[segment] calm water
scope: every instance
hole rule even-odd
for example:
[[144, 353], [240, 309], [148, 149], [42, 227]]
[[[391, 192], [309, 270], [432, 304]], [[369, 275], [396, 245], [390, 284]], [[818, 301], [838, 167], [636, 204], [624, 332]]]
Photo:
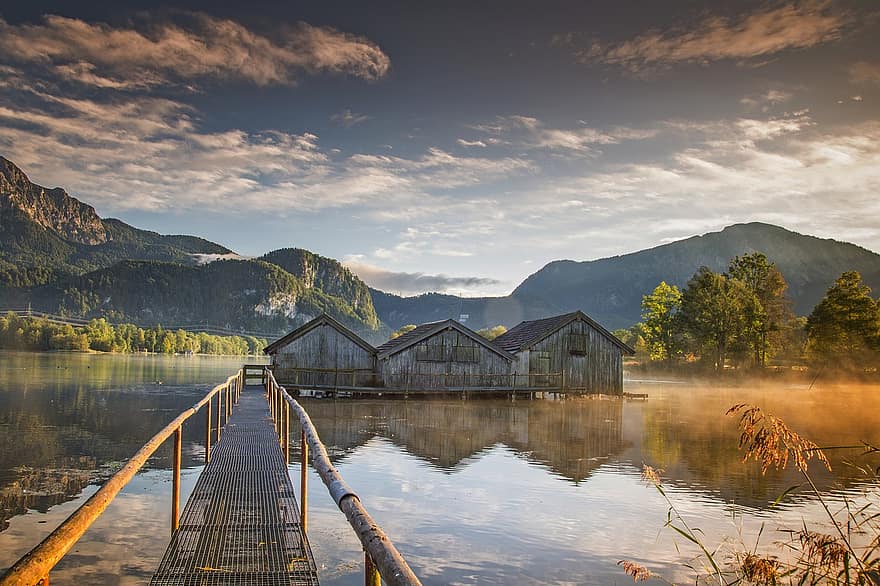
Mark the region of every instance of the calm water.
[[[642, 463], [663, 469], [669, 496], [691, 524], [706, 532], [710, 546], [724, 540], [723, 552], [753, 546], [763, 524], [762, 545], [785, 539], [782, 529], [822, 519], [819, 503], [803, 493], [774, 508], [770, 505], [786, 488], [800, 482], [793, 473], [767, 473], [741, 463], [736, 422], [723, 414], [731, 404], [750, 401], [784, 417], [790, 426], [823, 446], [880, 441], [880, 386], [774, 385], [731, 387], [628, 381], [627, 390], [650, 393], [650, 400], [490, 401], [347, 400], [304, 402], [340, 471], [427, 584], [631, 584], [615, 564], [622, 559], [637, 560], [670, 579], [685, 580], [692, 574], [682, 566], [694, 553], [663, 528], [668, 506], [656, 490], [640, 481]], [[10, 565], [96, 490], [96, 485], [175, 415], [240, 366], [242, 359], [0, 353], [0, 568]], [[170, 521], [170, 450], [157, 454], [53, 573], [53, 584], [140, 584], [147, 583], [166, 546]], [[314, 472], [310, 478], [310, 537], [324, 584], [361, 584], [359, 544]], [[880, 491], [844, 459], [877, 466], [880, 462], [858, 460], [852, 452], [833, 454], [833, 473], [816, 472], [817, 483], [833, 506], [880, 497]], [[184, 429], [184, 496], [188, 495], [202, 467], [204, 422], [197, 416]]]

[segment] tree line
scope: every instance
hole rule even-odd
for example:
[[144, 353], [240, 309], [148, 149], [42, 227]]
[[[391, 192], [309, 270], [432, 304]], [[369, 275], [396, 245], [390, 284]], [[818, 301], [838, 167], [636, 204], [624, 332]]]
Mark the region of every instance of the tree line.
[[0, 317], [0, 349], [37, 351], [62, 350], [115, 352], [119, 353], [148, 352], [168, 354], [183, 353], [196, 353], [218, 355], [244, 355], [260, 353], [267, 344], [266, 340], [250, 336], [223, 336], [204, 333], [195, 333], [182, 330], [164, 330], [161, 325], [145, 329], [132, 324], [110, 324], [104, 318], [91, 320], [87, 325], [75, 327], [69, 324], [54, 323], [42, 318], [24, 317], [11, 312]]
[[829, 289], [807, 318], [795, 316], [786, 295], [787, 283], [777, 267], [762, 253], [756, 252], [731, 259], [727, 272], [717, 273], [703, 266], [695, 273], [683, 290], [664, 281], [642, 299], [642, 322], [629, 329], [614, 332], [623, 340], [654, 361], [669, 365], [685, 361], [699, 361], [719, 371], [727, 365], [765, 367], [769, 360], [808, 362], [818, 365], [853, 371], [876, 369], [880, 364], [880, 305], [856, 271], [844, 272]]

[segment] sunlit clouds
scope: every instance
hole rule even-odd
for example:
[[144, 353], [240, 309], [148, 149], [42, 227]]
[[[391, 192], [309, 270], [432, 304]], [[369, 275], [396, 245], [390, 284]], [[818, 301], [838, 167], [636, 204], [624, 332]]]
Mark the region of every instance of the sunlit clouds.
[[506, 294], [531, 272], [556, 259], [587, 260], [629, 252], [741, 222], [762, 221], [805, 233], [850, 241], [880, 251], [880, 110], [880, 63], [875, 49], [880, 10], [854, 1], [756, 1], [694, 9], [692, 3], [649, 4], [636, 16], [615, 4], [551, 2], [539, 23], [530, 5], [512, 2], [503, 21], [469, 6], [423, 14], [415, 5], [401, 12], [383, 4], [350, 4], [344, 12], [316, 5], [273, 6], [271, 15], [230, 4], [210, 13], [186, 9], [146, 12], [123, 6], [98, 18], [72, 8], [62, 16], [22, 9], [5, 11], [0, 23], [0, 151], [42, 186], [61, 186], [105, 215], [158, 231], [195, 233], [250, 257], [292, 245], [344, 260], [372, 286], [408, 294], [434, 290], [471, 295]]
[[273, 31], [273, 37], [256, 33], [233, 21], [215, 18], [204, 13], [187, 13], [182, 23], [146, 21], [140, 29], [113, 26], [48, 14], [42, 24], [11, 25], [0, 18], [0, 48], [12, 61], [41, 65], [64, 80], [107, 88], [145, 87], [170, 83], [191, 83], [199, 78], [242, 79], [259, 85], [293, 84], [301, 73], [327, 72], [348, 74], [367, 79], [377, 79], [386, 74], [391, 61], [376, 44], [364, 38], [325, 27], [317, 27], [302, 22]]
[[608, 42], [594, 38], [585, 47], [578, 46], [582, 39], [577, 34], [564, 34], [556, 37], [555, 42], [560, 45], [573, 47], [576, 59], [584, 63], [595, 63], [621, 67], [633, 73], [648, 69], [682, 63], [704, 64], [724, 59], [743, 60], [765, 57], [787, 50], [801, 49], [838, 39], [848, 21], [847, 15], [835, 12], [833, 3], [825, 0], [794, 2], [732, 17], [709, 15], [696, 22], [685, 23], [672, 30], [652, 30], [621, 42]]

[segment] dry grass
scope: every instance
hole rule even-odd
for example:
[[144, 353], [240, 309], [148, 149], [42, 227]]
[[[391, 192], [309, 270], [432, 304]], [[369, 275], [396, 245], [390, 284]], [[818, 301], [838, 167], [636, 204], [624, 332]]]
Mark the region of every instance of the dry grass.
[[[792, 536], [788, 543], [778, 544], [792, 552], [794, 556], [785, 556], [785, 561], [753, 551], [740, 551], [730, 557], [736, 561], [722, 568], [716, 560], [717, 551], [710, 551], [704, 543], [702, 532], [691, 528], [665, 492], [661, 483], [661, 471], [647, 465], [643, 466], [642, 479], [657, 488], [669, 504], [666, 526], [698, 546], [707, 562], [705, 573], [697, 573], [695, 583], [742, 584], [853, 585], [880, 586], [880, 506], [874, 492], [865, 505], [857, 508], [844, 496], [844, 507], [834, 513], [809, 475], [809, 463], [814, 459], [830, 471], [831, 467], [822, 448], [789, 428], [782, 419], [747, 404], [738, 404], [727, 410], [727, 415], [739, 415], [740, 438], [739, 446], [744, 452], [743, 462], [753, 459], [761, 464], [762, 474], [771, 468], [782, 470], [792, 463], [805, 479], [816, 499], [822, 506], [834, 531], [830, 535], [806, 526], [789, 532]], [[641, 565], [628, 561], [620, 561], [623, 570], [637, 582], [657, 576]], [[855, 466], [875, 482], [880, 471], [870, 466]], [[880, 452], [876, 446], [864, 444], [842, 448], [862, 448], [862, 455]]]
[[757, 584], [776, 585], [781, 578], [780, 571], [781, 564], [778, 560], [772, 557], [764, 557], [751, 553], [746, 553], [740, 561], [740, 565], [744, 579], [750, 582]]
[[620, 560], [618, 563], [623, 569], [626, 574], [632, 577], [635, 582], [646, 581], [652, 577], [653, 575], [649, 569], [634, 562], [626, 560]]
[[808, 472], [808, 462], [814, 457], [830, 471], [831, 467], [827, 458], [818, 445], [794, 432], [780, 418], [763, 412], [760, 408], [739, 403], [730, 408], [726, 414], [731, 415], [740, 414], [740, 424], [741, 432], [739, 448], [745, 450], [744, 460], [753, 459], [761, 463], [763, 474], [771, 467], [781, 470], [787, 467], [790, 458], [795, 466], [803, 473]]

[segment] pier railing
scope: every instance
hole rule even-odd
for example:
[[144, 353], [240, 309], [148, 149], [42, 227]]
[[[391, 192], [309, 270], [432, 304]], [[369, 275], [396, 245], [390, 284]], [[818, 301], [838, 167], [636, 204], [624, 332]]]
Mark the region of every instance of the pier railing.
[[[115, 474], [95, 493], [39, 544], [19, 560], [0, 577], [0, 586], [18, 586], [49, 585], [49, 573], [111, 503], [116, 496], [136, 474], [165, 441], [174, 436], [173, 457], [172, 513], [171, 528], [172, 532], [177, 528], [179, 519], [182, 428], [184, 422], [205, 407], [207, 424], [205, 459], [209, 460], [212, 437], [216, 431], [216, 441], [220, 438], [221, 429], [232, 414], [233, 405], [237, 402], [244, 385], [244, 370], [240, 370], [222, 383], [214, 387], [198, 402], [183, 412], [156, 434]], [[212, 426], [213, 402], [216, 396], [216, 430]]]
[[309, 452], [313, 454], [312, 463], [336, 504], [346, 517], [359, 539], [364, 550], [365, 570], [365, 583], [369, 586], [379, 586], [382, 580], [389, 586], [404, 585], [421, 585], [419, 580], [389, 538], [369, 514], [357, 495], [347, 484], [333, 465], [306, 411], [276, 380], [270, 369], [265, 368], [265, 378], [270, 408], [282, 448], [289, 464], [291, 410], [299, 420], [301, 429], [301, 501], [300, 505], [301, 525], [304, 532], [307, 528], [307, 481]]

